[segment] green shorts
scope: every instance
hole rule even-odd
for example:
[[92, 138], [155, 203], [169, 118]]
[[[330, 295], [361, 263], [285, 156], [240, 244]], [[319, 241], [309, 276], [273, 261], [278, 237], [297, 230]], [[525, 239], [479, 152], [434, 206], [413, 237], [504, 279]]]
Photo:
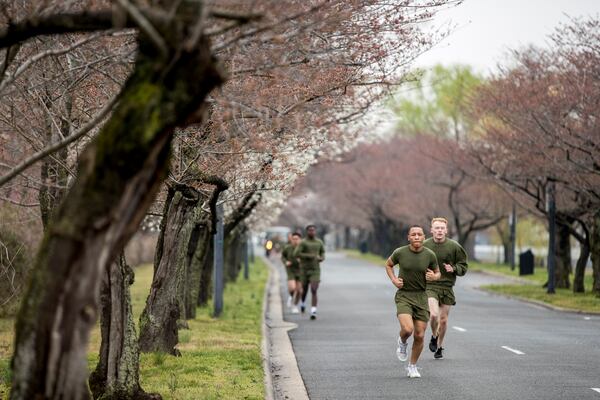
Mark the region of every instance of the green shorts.
[[433, 298], [437, 300], [440, 305], [446, 305], [455, 306], [456, 302], [455, 296], [452, 287], [434, 286], [428, 284], [426, 292], [428, 298]]
[[288, 281], [291, 280], [300, 281], [301, 279], [301, 275], [299, 266], [295, 266], [293, 265], [291, 266], [285, 266]]
[[317, 268], [312, 267], [314, 268], [302, 269], [301, 270], [300, 274], [301, 278], [301, 282], [305, 285], [309, 283], [316, 283], [320, 282], [320, 267], [315, 267]]
[[413, 320], [428, 321], [430, 316], [427, 296], [425, 291], [408, 291], [398, 290], [395, 295], [395, 299], [397, 314], [408, 314], [412, 316]]

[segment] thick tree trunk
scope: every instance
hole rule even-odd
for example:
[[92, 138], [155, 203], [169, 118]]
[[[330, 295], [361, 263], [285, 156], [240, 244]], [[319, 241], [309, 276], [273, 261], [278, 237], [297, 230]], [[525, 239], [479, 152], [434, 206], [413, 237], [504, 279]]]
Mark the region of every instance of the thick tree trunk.
[[[202, 37], [195, 47], [167, 49], [171, 54], [160, 54], [144, 34], [138, 34], [139, 50], [135, 68], [122, 91], [112, 116], [82, 156], [76, 180], [50, 223], [36, 259], [30, 285], [17, 320], [13, 362], [11, 399], [81, 399], [90, 397], [87, 381], [87, 346], [89, 334], [97, 318], [101, 276], [137, 229], [166, 174], [170, 144], [174, 129], [185, 122], [198, 121], [201, 115], [198, 111], [209, 91], [222, 82], [214, 65], [208, 41]], [[179, 46], [190, 38], [180, 36], [186, 32], [179, 23], [160, 27], [171, 46]]]
[[195, 212], [202, 215], [195, 215], [196, 222], [189, 241], [188, 250], [189, 266], [187, 270], [185, 305], [185, 311], [186, 319], [194, 319], [196, 316], [196, 312], [201, 284], [204, 263], [211, 248], [209, 242], [213, 240], [213, 235], [210, 228], [210, 214], [206, 213], [201, 207], [196, 207]]
[[180, 353], [174, 348], [178, 342], [178, 320], [185, 320], [185, 311], [186, 281], [188, 273], [188, 245], [194, 226], [194, 210], [200, 200], [200, 194], [193, 189], [187, 187], [168, 196], [171, 200], [164, 215], [161, 233], [155, 261], [153, 281], [144, 309], [140, 317], [140, 348], [142, 352], [160, 351], [175, 355]]
[[590, 249], [592, 262], [593, 274], [593, 283], [592, 292], [596, 294], [597, 297], [600, 297], [600, 209], [596, 211], [593, 217], [593, 221], [590, 242], [591, 247]]
[[584, 293], [585, 289], [584, 284], [585, 271], [587, 263], [589, 258], [590, 252], [590, 248], [589, 243], [580, 243], [580, 254], [578, 259], [576, 265], [573, 283], [573, 291], [576, 293]]
[[111, 400], [125, 400], [160, 399], [161, 395], [144, 393], [139, 384], [139, 347], [132, 313], [130, 292], [129, 288], [134, 279], [134, 272], [126, 263], [124, 255], [122, 253], [118, 262], [114, 262], [107, 270], [102, 284], [100, 296], [101, 300], [100, 319], [102, 340], [100, 350], [99, 361], [95, 370], [90, 376], [89, 383], [94, 399]]
[[[205, 251], [202, 256], [198, 261], [201, 266], [199, 288], [197, 305], [202, 307], [207, 305], [212, 296], [213, 284], [212, 285], [213, 268], [214, 246], [214, 235], [209, 235], [205, 244]], [[202, 253], [198, 253], [199, 257]]]
[[555, 288], [570, 288], [570, 274], [572, 269], [571, 260], [570, 232], [568, 227], [561, 224], [557, 224], [556, 229], [556, 259], [555, 282]]
[[236, 281], [242, 266], [242, 247], [244, 235], [240, 233], [240, 229], [236, 229], [227, 236], [224, 242], [224, 253], [225, 283]]

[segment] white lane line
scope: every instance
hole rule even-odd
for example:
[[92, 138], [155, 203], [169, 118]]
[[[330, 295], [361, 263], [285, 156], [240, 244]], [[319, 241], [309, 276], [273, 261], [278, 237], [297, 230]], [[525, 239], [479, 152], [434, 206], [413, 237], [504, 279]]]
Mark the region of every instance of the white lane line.
[[520, 351], [516, 349], [511, 348], [507, 346], [500, 346], [504, 349], [514, 353], [518, 355], [524, 355], [525, 353]]
[[453, 330], [454, 329], [461, 332], [466, 332], [466, 329], [456, 326], [453, 326]]
[[585, 319], [583, 320], [589, 320], [592, 318], [588, 316], [587, 316], [583, 318]]
[[591, 390], [595, 391], [599, 393], [600, 393], [600, 388], [591, 388]]

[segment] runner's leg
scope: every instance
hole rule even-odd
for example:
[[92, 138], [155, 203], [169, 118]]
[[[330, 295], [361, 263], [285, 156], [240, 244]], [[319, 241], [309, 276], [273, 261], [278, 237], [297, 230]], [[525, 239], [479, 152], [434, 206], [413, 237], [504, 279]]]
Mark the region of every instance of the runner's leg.
[[439, 304], [437, 299], [432, 297], [428, 297], [428, 302], [430, 314], [430, 321], [432, 336], [437, 337], [439, 332], [438, 333], [439, 327], [439, 319], [440, 311]]
[[424, 337], [427, 326], [427, 322], [419, 320], [414, 320], [414, 325], [413, 344], [410, 359], [410, 363], [414, 365], [416, 364], [423, 349]]
[[451, 306], [449, 305], [442, 304], [441, 306], [440, 304], [440, 317], [438, 343], [438, 347], [443, 347], [443, 341], [447, 330], [448, 318]]

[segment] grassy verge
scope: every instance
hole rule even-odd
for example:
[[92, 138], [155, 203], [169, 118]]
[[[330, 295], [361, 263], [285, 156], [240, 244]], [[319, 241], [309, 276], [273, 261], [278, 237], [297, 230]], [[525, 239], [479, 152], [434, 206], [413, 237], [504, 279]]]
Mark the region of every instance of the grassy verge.
[[[190, 329], [179, 331], [180, 342], [178, 346], [183, 357], [174, 357], [160, 353], [142, 354], [140, 362], [140, 378], [142, 387], [148, 392], [160, 393], [164, 399], [182, 400], [203, 399], [264, 399], [264, 376], [261, 354], [261, 328], [263, 295], [268, 273], [266, 265], [258, 257], [255, 263], [250, 265], [250, 277], [247, 282], [241, 278], [235, 283], [228, 284], [224, 293], [224, 311], [219, 319], [211, 318], [212, 306], [197, 309], [197, 318], [189, 322]], [[8, 390], [10, 357], [12, 352], [13, 329], [14, 319], [0, 319], [0, 398], [6, 398]], [[131, 292], [136, 321], [144, 306], [152, 278], [152, 265], [146, 265], [135, 269], [136, 279]], [[95, 368], [100, 341], [99, 327], [95, 327], [91, 335], [88, 359], [90, 369]]]
[[[529, 300], [533, 300], [541, 302], [554, 306], [576, 311], [600, 313], [600, 299], [589, 291], [592, 286], [592, 278], [591, 273], [586, 274], [584, 281], [584, 286], [588, 290], [586, 293], [575, 293], [570, 289], [557, 289], [555, 295], [548, 295], [542, 286], [547, 280], [547, 273], [546, 269], [540, 267], [534, 268], [534, 275], [527, 275], [519, 276], [518, 267], [511, 271], [510, 266], [489, 263], [469, 262], [469, 270], [474, 271], [485, 272], [505, 276], [511, 278], [519, 278], [523, 280], [523, 283], [496, 285], [488, 285], [481, 287], [489, 291], [513, 297]], [[384, 265], [385, 259], [377, 255], [369, 253], [363, 254], [356, 250], [344, 250], [345, 253], [351, 257], [363, 260], [378, 265]], [[527, 282], [532, 284], [523, 284]]]

